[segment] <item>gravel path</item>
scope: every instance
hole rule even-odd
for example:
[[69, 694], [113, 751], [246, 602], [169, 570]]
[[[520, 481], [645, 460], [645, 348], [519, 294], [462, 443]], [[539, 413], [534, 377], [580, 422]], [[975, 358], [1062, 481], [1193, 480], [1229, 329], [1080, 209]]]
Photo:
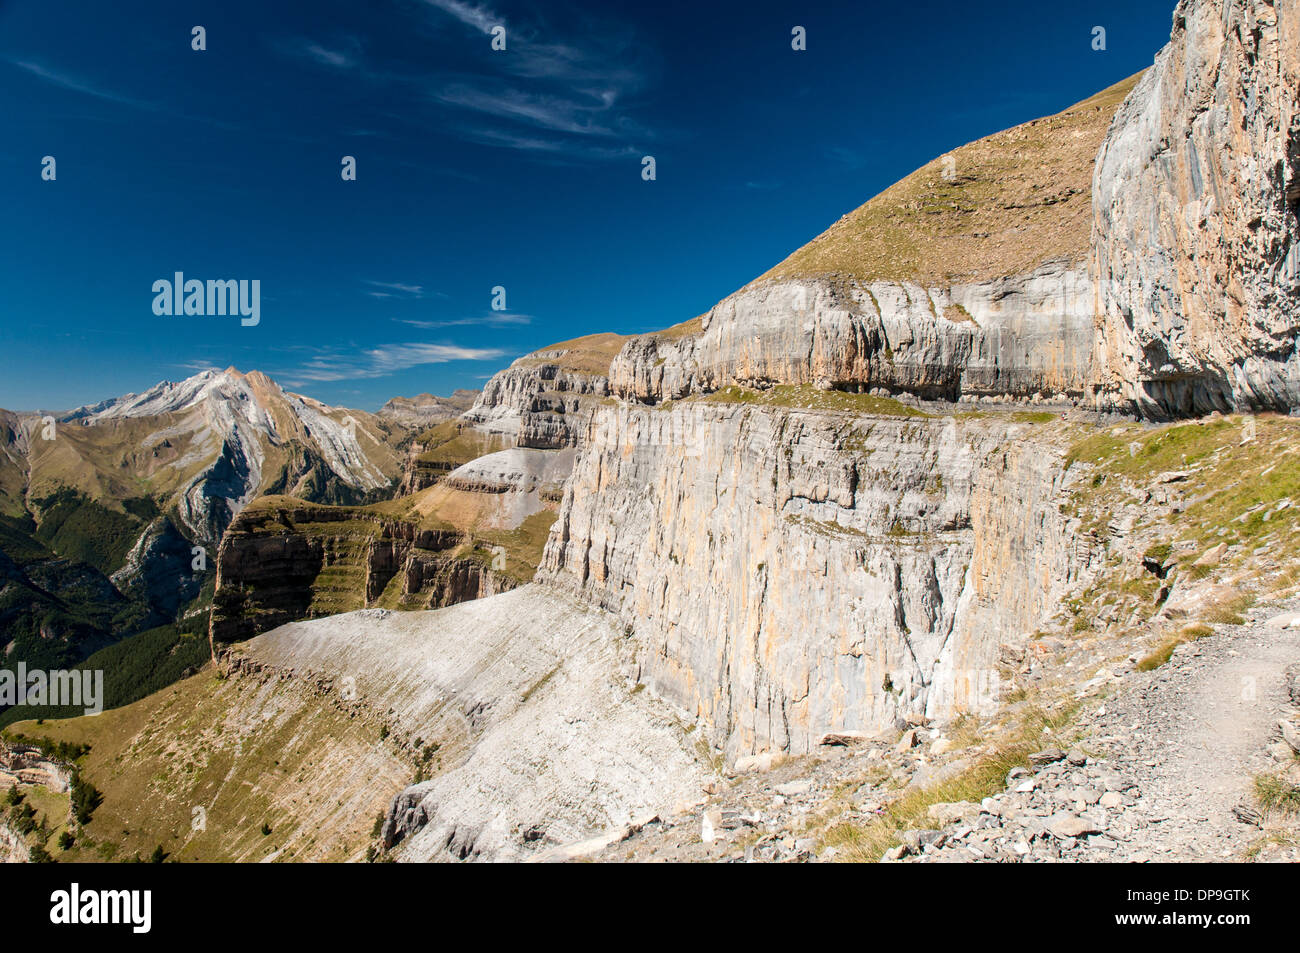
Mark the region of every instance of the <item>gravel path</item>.
[[1094, 746], [1140, 787], [1141, 795], [1127, 813], [1134, 832], [1114, 851], [1114, 860], [1208, 861], [1239, 857], [1260, 831], [1234, 818], [1232, 807], [1250, 799], [1254, 776], [1276, 765], [1266, 751], [1277, 732], [1277, 720], [1289, 712], [1284, 670], [1300, 661], [1300, 630], [1270, 628], [1265, 625], [1273, 610], [1244, 626], [1223, 626], [1211, 637], [1180, 647], [1170, 662], [1150, 674], [1136, 674], [1095, 720]]

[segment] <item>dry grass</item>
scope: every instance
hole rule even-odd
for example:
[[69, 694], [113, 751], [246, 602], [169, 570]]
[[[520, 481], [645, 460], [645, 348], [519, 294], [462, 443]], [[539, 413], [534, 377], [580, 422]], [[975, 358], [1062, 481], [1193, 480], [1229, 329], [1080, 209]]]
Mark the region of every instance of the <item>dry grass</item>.
[[764, 390], [758, 390], [732, 385], [698, 399], [711, 403], [746, 404], [824, 411], [841, 411], [865, 415], [900, 417], [932, 417], [933, 415], [892, 398], [850, 393], [835, 390], [823, 391], [811, 385], [780, 385]]
[[671, 342], [700, 333], [702, 329], [702, 316], [698, 316], [692, 319], [653, 333], [651, 336], [662, 341]]
[[1257, 803], [1267, 811], [1274, 811], [1287, 815], [1300, 814], [1300, 788], [1279, 777], [1271, 775], [1259, 775], [1254, 780], [1254, 793]]
[[833, 825], [823, 833], [820, 839], [822, 846], [838, 848], [836, 860], [848, 862], [876, 862], [892, 847], [899, 843], [905, 831], [929, 826], [928, 809], [935, 804], [964, 801], [979, 802], [984, 798], [1005, 791], [1007, 774], [1012, 768], [1028, 766], [1028, 756], [1044, 747], [1045, 729], [1053, 733], [1068, 724], [1074, 712], [1074, 707], [1062, 706], [1059, 711], [1050, 713], [1040, 708], [1029, 708], [1020, 714], [1015, 726], [1004, 732], [1004, 740], [959, 775], [926, 788], [909, 791], [887, 806], [883, 814], [864, 824], [845, 822]]
[[[307, 680], [216, 679], [209, 670], [132, 704], [91, 717], [15, 724], [10, 731], [28, 736], [87, 743], [91, 751], [81, 759], [81, 772], [105, 797], [65, 858], [72, 861], [112, 861], [147, 855], [159, 844], [175, 860], [254, 861], [280, 850], [279, 859], [340, 861], [360, 858], [369, 844], [373, 818], [410, 779], [411, 770], [392, 744], [377, 743], [378, 726], [336, 705], [333, 698], [316, 694]], [[341, 795], [340, 782], [352, 775], [369, 779], [357, 794]], [[195, 825], [196, 808], [202, 808], [205, 827]], [[273, 827], [272, 836], [262, 835], [263, 822]]]
[[515, 366], [530, 367], [552, 364], [573, 372], [606, 377], [613, 360], [628, 338], [611, 332], [604, 332], [557, 343], [538, 350], [515, 361]]
[[1195, 624], [1184, 628], [1174, 635], [1163, 641], [1159, 647], [1141, 659], [1136, 666], [1137, 670], [1146, 672], [1154, 670], [1167, 663], [1178, 646], [1213, 634], [1213, 630], [1208, 626], [1201, 624]]
[[1139, 76], [1134, 76], [1056, 115], [1031, 121], [953, 150], [945, 176], [945, 157], [934, 160], [847, 215], [757, 280], [834, 276], [868, 280], [911, 280], [929, 286], [987, 279], [1028, 272], [1051, 259], [1081, 260], [1088, 247], [1092, 220], [1091, 185], [1093, 162], [1111, 119]]

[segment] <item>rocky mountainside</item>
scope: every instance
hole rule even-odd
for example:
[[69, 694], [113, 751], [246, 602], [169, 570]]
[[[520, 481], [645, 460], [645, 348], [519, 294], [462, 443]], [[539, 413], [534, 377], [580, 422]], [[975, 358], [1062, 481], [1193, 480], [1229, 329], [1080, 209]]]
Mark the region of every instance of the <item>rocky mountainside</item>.
[[132, 394], [73, 412], [61, 420], [46, 452], [33, 454], [31, 492], [53, 483], [85, 490], [90, 496], [124, 497], [123, 479], [143, 480], [162, 508], [174, 503], [184, 533], [198, 540], [214, 544], [239, 509], [262, 493], [279, 492], [316, 499], [340, 498], [355, 502], [392, 484], [399, 462], [394, 446], [405, 433], [364, 412], [335, 408], [285, 390], [259, 371], [245, 375], [231, 367], [224, 371], [204, 371], [180, 383], [164, 382], [141, 395]]
[[[218, 541], [241, 509], [261, 494], [276, 493], [312, 500], [362, 503], [391, 494], [401, 459], [397, 447], [408, 431], [379, 417], [326, 405], [286, 391], [259, 371], [244, 374], [232, 369], [204, 371], [180, 382], [163, 382], [141, 394], [129, 394], [57, 416], [0, 412], [0, 618], [5, 624], [3, 643], [9, 658], [47, 665], [70, 664], [127, 634], [175, 620], [211, 585]], [[195, 564], [195, 545], [212, 554]]]
[[[1123, 856], [1147, 855], [1174, 773], [1142, 770], [1111, 714], [1140, 712], [1142, 688], [1166, 700], [1159, 671], [1180, 672], [1198, 640], [1225, 636], [1300, 593], [1297, 421], [1273, 412], [1295, 407], [1292, 247], [1298, 229], [1291, 186], [1300, 0], [1183, 0], [1153, 68], [1069, 109], [957, 149], [887, 190], [705, 315], [651, 335], [583, 337], [524, 357], [494, 377], [463, 417], [415, 435], [399, 498], [326, 507], [272, 496], [244, 507], [222, 543], [213, 635], [225, 683], [213, 690], [191, 679], [171, 697], [246, 730], [270, 697], [285, 700], [310, 738], [327, 737], [341, 710], [382, 742], [361, 760], [383, 776], [324, 784], [314, 793], [269, 775], [262, 782], [301, 856], [309, 818], [326, 813], [353, 855], [361, 853], [355, 809], [343, 820], [331, 805], [387, 803], [370, 856], [407, 860], [669, 856], [871, 860], [933, 855], [951, 841], [961, 858], [1045, 860], [1094, 855], [1129, 837]], [[1214, 796], [1215, 828], [1283, 817], [1300, 796], [1286, 764]], [[93, 753], [86, 766], [113, 802], [165, 796], [165, 788]], [[193, 837], [191, 856], [249, 856], [248, 808], [233, 804], [228, 843]], [[1239, 771], [1279, 717], [1280, 676], [1236, 743]], [[153, 769], [166, 754], [141, 724], [110, 749], [137, 751]], [[1293, 639], [1267, 650], [1265, 669], [1289, 662]], [[1219, 840], [1234, 850], [1261, 847], [1234, 829]], [[54, 726], [60, 739], [98, 731], [82, 722]], [[1145, 783], [1163, 803], [1136, 808]], [[1263, 652], [1257, 631], [1232, 644]], [[1192, 742], [1170, 732], [1171, 752]], [[1282, 822], [1266, 836], [1295, 837]]]
[[1299, 405], [1296, 243], [1300, 205], [1295, 16], [1292, 0], [1184, 0], [1175, 12], [1172, 38], [1149, 70], [1063, 112], [953, 150], [860, 207], [775, 268], [675, 334], [631, 338], [610, 369], [612, 392], [627, 399], [657, 401], [727, 386], [813, 383], [948, 399], [1048, 399], [1160, 418], [1220, 410], [1286, 410]]
[[830, 728], [878, 731], [908, 713], [939, 713], [978, 703], [978, 674], [995, 667], [1002, 640], [1032, 630], [1090, 563], [1092, 549], [1078, 541], [1077, 527], [1051, 505], [1073, 480], [1059, 443], [1035, 438], [1037, 425], [1010, 415], [965, 419], [923, 414], [885, 400], [827, 400], [819, 391], [793, 389], [781, 395], [787, 403], [686, 401], [666, 411], [622, 406], [601, 414], [589, 433], [546, 552], [541, 580], [577, 593], [621, 617], [642, 653], [644, 681], [707, 721], [730, 759], [768, 749], [807, 753]]
[[585, 414], [593, 404], [593, 399], [609, 395], [608, 373], [611, 361], [625, 340], [619, 335], [603, 333], [559, 343], [520, 358], [489, 381], [476, 403], [466, 414], [466, 419], [485, 431], [511, 435], [522, 446], [543, 449], [557, 449], [575, 445], [582, 430]]

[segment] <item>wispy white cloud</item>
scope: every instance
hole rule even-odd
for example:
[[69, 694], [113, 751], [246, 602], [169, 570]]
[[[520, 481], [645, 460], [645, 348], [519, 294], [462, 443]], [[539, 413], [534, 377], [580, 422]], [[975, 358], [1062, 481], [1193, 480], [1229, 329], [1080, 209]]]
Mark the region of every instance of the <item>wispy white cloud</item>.
[[459, 84], [447, 87], [435, 94], [437, 99], [444, 103], [495, 116], [522, 122], [549, 130], [580, 135], [611, 136], [614, 131], [595, 121], [595, 117], [609, 110], [609, 102], [603, 100], [585, 103], [559, 96], [525, 93], [512, 88], [494, 92]]
[[85, 79], [50, 69], [39, 63], [33, 61], [9, 59], [13, 65], [55, 86], [108, 101], [150, 111], [157, 111], [161, 109], [158, 104], [120, 94], [112, 90], [96, 85]]
[[502, 19], [485, 6], [456, 0], [423, 0], [426, 4], [451, 16], [470, 27], [484, 33], [489, 33], [494, 25], [503, 25]]
[[300, 386], [304, 384], [384, 377], [413, 367], [461, 361], [499, 360], [507, 352], [496, 348], [472, 348], [455, 345], [423, 343], [391, 344], [348, 354], [334, 349], [320, 349], [315, 355], [296, 367], [278, 372], [290, 386]]
[[327, 66], [346, 69], [351, 68], [357, 64], [354, 56], [344, 52], [327, 48], [319, 44], [308, 41], [303, 45], [303, 53], [317, 62]]
[[428, 330], [460, 326], [498, 326], [531, 324], [533, 316], [528, 314], [508, 312], [492, 312], [483, 316], [441, 320], [401, 319], [392, 319], [397, 323], [420, 329]]
[[544, 138], [502, 130], [477, 127], [469, 127], [462, 131], [467, 139], [485, 145], [509, 148], [514, 150], [567, 158], [584, 158], [598, 160], [625, 158], [641, 153], [631, 145], [616, 146], [610, 145], [597, 145], [591, 140], [564, 140], [552, 138]]
[[[507, 27], [507, 52], [483, 58], [484, 71], [433, 85], [431, 95], [435, 102], [499, 122], [485, 130], [481, 125], [461, 127], [462, 134], [481, 144], [523, 151], [595, 159], [622, 158], [637, 152], [629, 141], [651, 139], [650, 132], [631, 119], [627, 101], [648, 85], [644, 39], [615, 24], [587, 19], [567, 32], [584, 38], [583, 46], [557, 41], [532, 22], [508, 22], [490, 7], [458, 0], [424, 0], [425, 4], [484, 34], [498, 24]], [[592, 147], [591, 139], [616, 139], [625, 143], [620, 148]], [[543, 137], [528, 132], [539, 129], [553, 135]], [[526, 92], [514, 84], [527, 79]]]
[[381, 290], [368, 292], [371, 296], [380, 298], [399, 297], [414, 299], [420, 299], [425, 297], [425, 291], [423, 286], [418, 284], [364, 280], [364, 283]]
[[[556, 158], [612, 160], [640, 153], [652, 133], [632, 119], [631, 100], [649, 84], [647, 63], [653, 59], [641, 38], [622, 25], [586, 17], [562, 31], [544, 30], [536, 18], [507, 19], [488, 5], [467, 0], [423, 0], [419, 6], [441, 31], [448, 21], [476, 33], [489, 34], [494, 26], [507, 27], [507, 50], [468, 58], [453, 52], [448, 57], [421, 62], [369, 62], [363, 54], [365, 38], [351, 36], [292, 40], [276, 44], [287, 54], [353, 75], [388, 90], [401, 122], [425, 121], [420, 105], [435, 104], [473, 117], [465, 122], [445, 121], [442, 128], [471, 142]], [[555, 40], [556, 36], [582, 36], [582, 45]], [[618, 146], [593, 144], [602, 141], [618, 142]], [[464, 39], [454, 38], [463, 54]]]
[[825, 155], [830, 159], [851, 170], [862, 169], [866, 164], [866, 157], [854, 149], [836, 146], [825, 149]]

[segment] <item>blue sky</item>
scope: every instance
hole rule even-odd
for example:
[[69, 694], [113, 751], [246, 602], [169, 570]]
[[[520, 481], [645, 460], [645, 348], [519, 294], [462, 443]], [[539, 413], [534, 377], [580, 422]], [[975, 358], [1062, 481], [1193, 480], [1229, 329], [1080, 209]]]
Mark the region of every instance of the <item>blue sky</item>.
[[[0, 408], [62, 409], [181, 378], [209, 365], [265, 370], [287, 387], [332, 403], [374, 410], [391, 396], [474, 387], [518, 355], [552, 342], [602, 330], [634, 333], [665, 327], [701, 313], [888, 185], [956, 145], [1065, 107], [1147, 66], [1168, 37], [1174, 0], [917, 4], [657, 1], [649, 4], [437, 0], [69, 2], [0, 0], [0, 194], [6, 219], [0, 242]], [[232, 317], [154, 315], [152, 284], [178, 271], [190, 278], [260, 280], [261, 322], [248, 328]], [[806, 52], [789, 46], [795, 24], [807, 28]], [[643, 155], [656, 157], [657, 180], [641, 180]], [[357, 158], [356, 181], [339, 176], [344, 155]], [[190, 48], [195, 24], [206, 28], [206, 51]], [[43, 182], [40, 163], [53, 155], [58, 178]], [[1092, 50], [1092, 29], [1106, 27], [1106, 51]], [[491, 50], [495, 25], [505, 26], [506, 51]], [[496, 286], [506, 288], [506, 312], [490, 309]]]

